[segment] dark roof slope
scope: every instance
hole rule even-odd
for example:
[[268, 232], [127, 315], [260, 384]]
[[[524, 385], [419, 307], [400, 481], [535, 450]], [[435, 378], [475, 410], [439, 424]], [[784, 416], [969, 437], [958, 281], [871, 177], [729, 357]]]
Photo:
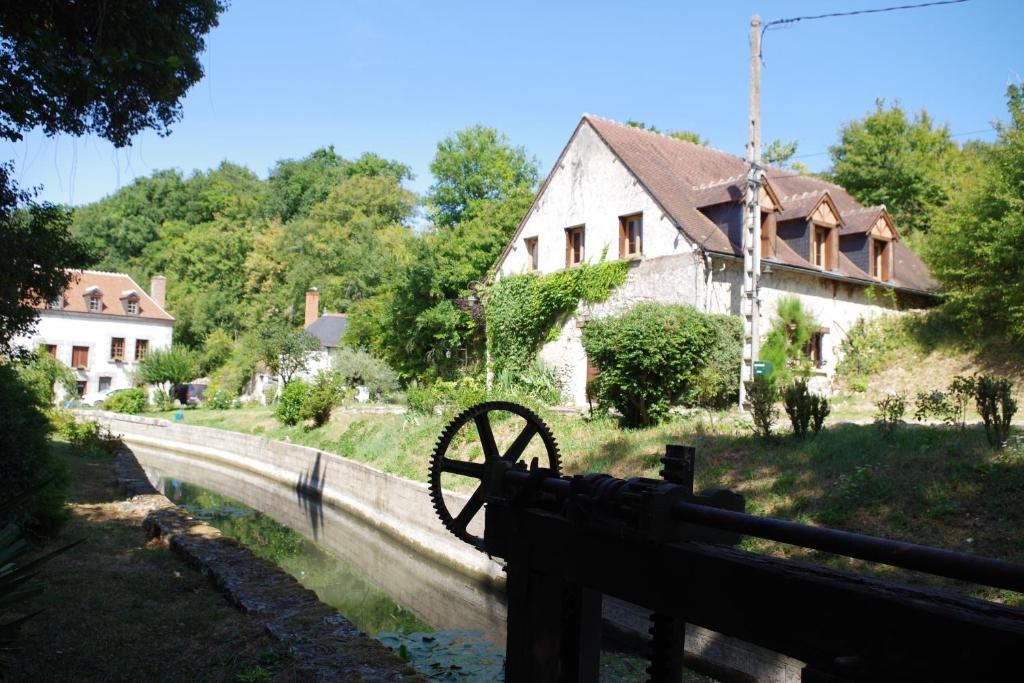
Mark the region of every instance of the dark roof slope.
[[316, 337], [324, 348], [334, 348], [340, 346], [340, 341], [346, 330], [348, 325], [347, 315], [341, 314], [325, 314], [305, 328], [305, 333]]
[[[747, 165], [742, 157], [587, 114], [584, 119], [647, 190], [679, 228], [696, 244], [711, 252], [740, 255], [740, 245], [730, 240], [727, 233], [699, 209], [743, 200]], [[844, 219], [848, 216], [855, 219], [855, 230], [844, 230], [843, 234], [854, 231], [869, 217], [875, 218], [883, 207], [864, 207], [843, 188], [830, 182], [778, 168], [768, 168], [765, 175], [784, 212], [780, 220], [806, 219], [826, 192]], [[927, 292], [936, 286], [925, 265], [909, 248], [897, 241], [894, 256], [895, 263], [893, 284], [901, 288]], [[779, 262], [815, 273], [820, 271], [804, 257], [791, 250], [781, 249]], [[838, 275], [874, 283], [876, 281], [846, 258], [840, 258]]]

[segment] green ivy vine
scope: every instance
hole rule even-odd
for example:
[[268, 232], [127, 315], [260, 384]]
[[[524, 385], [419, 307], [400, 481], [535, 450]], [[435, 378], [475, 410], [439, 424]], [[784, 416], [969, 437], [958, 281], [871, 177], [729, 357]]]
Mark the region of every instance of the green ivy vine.
[[626, 260], [584, 265], [576, 268], [543, 275], [529, 274], [506, 276], [492, 285], [486, 296], [486, 318], [487, 340], [493, 372], [499, 376], [508, 372], [519, 373], [527, 368], [541, 344], [546, 341], [558, 322], [575, 312], [580, 302], [597, 303], [606, 300], [614, 290], [625, 281], [630, 265]]

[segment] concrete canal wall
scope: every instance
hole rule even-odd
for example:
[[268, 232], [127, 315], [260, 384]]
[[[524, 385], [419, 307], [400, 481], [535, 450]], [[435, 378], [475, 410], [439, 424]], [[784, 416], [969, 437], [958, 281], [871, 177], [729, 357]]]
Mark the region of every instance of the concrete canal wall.
[[[433, 509], [426, 485], [393, 475], [325, 451], [241, 433], [174, 423], [159, 419], [97, 411], [79, 411], [79, 417], [94, 420], [121, 436], [153, 483], [165, 491], [176, 478], [212, 490], [261, 511], [349, 561], [398, 601], [435, 627], [480, 630], [494, 643], [503, 644], [505, 635], [504, 574], [500, 565], [457, 539], [442, 527]], [[686, 650], [711, 663], [772, 683], [799, 682], [801, 663], [761, 648], [691, 625], [687, 629]], [[646, 635], [646, 614], [619, 601], [606, 599], [605, 617], [619, 628]], [[458, 509], [467, 497], [451, 492], [451, 507]], [[483, 534], [481, 514], [469, 529], [478, 536]]]

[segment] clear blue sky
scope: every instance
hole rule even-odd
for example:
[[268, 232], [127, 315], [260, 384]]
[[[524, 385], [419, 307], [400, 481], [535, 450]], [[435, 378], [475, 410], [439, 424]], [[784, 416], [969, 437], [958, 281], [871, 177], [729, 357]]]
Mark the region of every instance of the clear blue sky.
[[[429, 167], [438, 139], [475, 122], [495, 126], [535, 156], [546, 174], [583, 112], [698, 131], [717, 148], [742, 154], [746, 132], [749, 19], [754, 12], [767, 19], [905, 4], [902, 0], [674, 2], [427, 2], [368, 0], [281, 3], [268, 0], [235, 0], [210, 35], [203, 59], [207, 76], [184, 98], [183, 117], [168, 138], [144, 132], [131, 148], [118, 151], [102, 140], [29, 135], [23, 143], [5, 145], [0, 158], [13, 158], [22, 185], [43, 185], [42, 199], [76, 205], [95, 200], [158, 168], [207, 169], [226, 159], [246, 165], [263, 178], [278, 159], [303, 157], [319, 146], [333, 145], [345, 157], [371, 151], [410, 164], [416, 175], [411, 188], [421, 193], [432, 183]], [[764, 47], [763, 98], [764, 138], [799, 139], [801, 160], [813, 169], [825, 168], [839, 126], [870, 111], [876, 98], [899, 99], [909, 111], [925, 108], [955, 134], [987, 129], [993, 119], [1006, 117], [1004, 90], [1024, 74], [1024, 50], [1019, 30], [1024, 23], [1024, 3], [1016, 0], [972, 0], [966, 4], [801, 23], [767, 34]], [[956, 139], [993, 139], [991, 131]]]

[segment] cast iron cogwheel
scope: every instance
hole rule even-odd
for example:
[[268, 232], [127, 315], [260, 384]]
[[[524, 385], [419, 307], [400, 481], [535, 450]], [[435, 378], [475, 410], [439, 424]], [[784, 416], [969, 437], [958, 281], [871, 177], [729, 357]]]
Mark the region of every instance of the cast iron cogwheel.
[[[453, 517], [444, 500], [441, 485], [441, 474], [450, 473], [482, 480], [484, 471], [484, 463], [451, 459], [446, 456], [451, 441], [461, 428], [472, 420], [476, 426], [486, 458], [502, 458], [511, 463], [517, 462], [533, 438], [539, 435], [545, 447], [548, 461], [547, 467], [557, 474], [561, 471], [558, 447], [553, 434], [546, 424], [532, 411], [525, 407], [511, 402], [493, 401], [474, 405], [456, 416], [443, 430], [435, 447], [430, 466], [429, 488], [434, 508], [443, 525], [457, 537], [479, 549], [483, 549], [483, 539], [468, 532], [467, 527], [483, 506], [483, 484], [478, 486], [461, 511]], [[524, 418], [526, 424], [522, 431], [504, 453], [499, 453], [492, 431], [489, 416], [490, 412], [508, 412]]]

